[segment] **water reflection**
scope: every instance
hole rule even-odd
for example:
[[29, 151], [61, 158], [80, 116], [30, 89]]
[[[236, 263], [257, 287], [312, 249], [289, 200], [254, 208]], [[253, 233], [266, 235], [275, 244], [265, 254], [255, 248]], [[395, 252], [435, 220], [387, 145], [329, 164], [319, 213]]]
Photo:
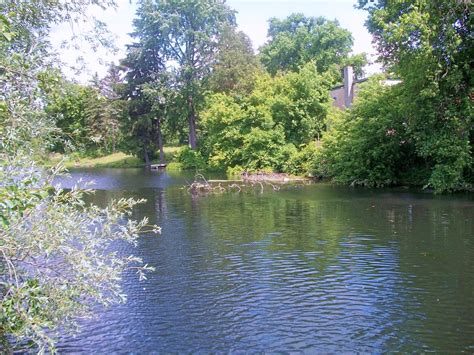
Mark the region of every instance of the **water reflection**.
[[[403, 351], [428, 351], [453, 352], [474, 350], [474, 221], [474, 202], [472, 196], [436, 196], [405, 191], [352, 189], [323, 185], [316, 185], [261, 194], [228, 194], [194, 199], [180, 188], [190, 176], [116, 171], [109, 178], [109, 171], [94, 172], [102, 189], [90, 198], [96, 203], [105, 204], [110, 198], [131, 197], [148, 199], [135, 211], [134, 218], [146, 216], [164, 229], [161, 237], [144, 236], [136, 253], [158, 269], [145, 283], [137, 283], [132, 275], [125, 275], [124, 287], [129, 297], [128, 303], [106, 311], [97, 320], [84, 322], [84, 331], [75, 338], [63, 338], [59, 351], [107, 352], [120, 351], [148, 352], [189, 351], [213, 352], [304, 351], [358, 351], [362, 352]], [[74, 178], [91, 172], [77, 172]]]

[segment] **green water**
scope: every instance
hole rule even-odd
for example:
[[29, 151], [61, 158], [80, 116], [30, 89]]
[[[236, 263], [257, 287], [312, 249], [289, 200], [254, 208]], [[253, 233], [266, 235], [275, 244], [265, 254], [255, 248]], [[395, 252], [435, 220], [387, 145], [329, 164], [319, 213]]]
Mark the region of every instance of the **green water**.
[[63, 337], [58, 351], [111, 353], [116, 352], [152, 353], [157, 352], [335, 352], [375, 352], [398, 351], [474, 352], [474, 195], [436, 196], [418, 191], [357, 189], [320, 184], [302, 187], [288, 186], [277, 192], [270, 190], [196, 197], [180, 188], [192, 178], [188, 175], [134, 170], [105, 169], [74, 171], [71, 179], [62, 180], [62, 184], [67, 187], [80, 178], [95, 180], [98, 191], [91, 199], [102, 206], [111, 198], [127, 197], [146, 198], [148, 202], [135, 210], [134, 219], [147, 216], [151, 223], [162, 225], [163, 233], [158, 237], [143, 235], [138, 248], [121, 247], [122, 251], [139, 255], [157, 270], [144, 282], [138, 283], [134, 275], [124, 275], [124, 289], [128, 296], [128, 303], [99, 312], [99, 318], [83, 322], [83, 330], [75, 337]]

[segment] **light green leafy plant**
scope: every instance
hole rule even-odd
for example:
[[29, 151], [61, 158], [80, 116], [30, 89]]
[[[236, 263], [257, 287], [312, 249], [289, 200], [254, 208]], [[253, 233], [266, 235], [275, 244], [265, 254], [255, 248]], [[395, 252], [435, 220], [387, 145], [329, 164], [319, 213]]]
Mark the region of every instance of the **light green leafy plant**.
[[77, 317], [90, 317], [94, 315], [93, 308], [98, 305], [106, 306], [126, 300], [120, 285], [122, 272], [130, 268], [136, 271], [140, 279], [145, 278], [145, 273], [153, 268], [143, 264], [139, 257], [121, 256], [114, 251], [113, 243], [119, 240], [136, 245], [140, 232], [160, 232], [157, 226], [149, 227], [146, 218], [138, 222], [128, 219], [133, 207], [142, 201], [127, 199], [113, 201], [104, 209], [85, 204], [83, 196], [93, 191], [74, 188], [68, 192], [53, 186], [51, 180], [57, 173], [47, 174], [38, 168], [15, 165], [9, 158], [0, 168], [0, 221], [0, 269], [0, 336], [13, 335], [15, 343], [30, 339], [42, 350], [48, 347], [53, 349], [55, 333], [61, 326], [70, 328], [75, 326]]
[[49, 171], [36, 166], [34, 157], [42, 154], [55, 141], [54, 137], [61, 134], [43, 109], [48, 95], [56, 89], [58, 84], [54, 56], [46, 39], [51, 24], [66, 21], [77, 21], [91, 4], [106, 6], [113, 3], [106, 1], [94, 1], [76, 0], [65, 2], [0, 2], [1, 35], [0, 40], [0, 336], [1, 348], [6, 351], [22, 349], [32, 342], [38, 352], [54, 351], [54, 340], [59, 330], [75, 328], [78, 317], [91, 317], [98, 305], [106, 306], [123, 301], [125, 297], [121, 290], [121, 276], [124, 270], [133, 269], [141, 279], [153, 268], [143, 264], [138, 257], [120, 255], [114, 251], [114, 243], [121, 241], [136, 245], [140, 232], [160, 232], [157, 226], [148, 226], [146, 219], [137, 222], [129, 219], [133, 207], [142, 201], [127, 199], [112, 202], [104, 209], [84, 203], [83, 196], [91, 190], [73, 189], [67, 192], [53, 185], [52, 180], [63, 170], [59, 167]]

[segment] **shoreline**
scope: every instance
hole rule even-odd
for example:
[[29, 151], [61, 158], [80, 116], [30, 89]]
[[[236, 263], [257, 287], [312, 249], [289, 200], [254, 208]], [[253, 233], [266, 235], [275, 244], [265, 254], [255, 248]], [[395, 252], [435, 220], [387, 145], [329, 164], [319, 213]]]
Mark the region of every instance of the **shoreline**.
[[[421, 192], [430, 193], [434, 193], [433, 189], [429, 188], [423, 188], [422, 185], [417, 185], [404, 183], [388, 186], [369, 186], [345, 184], [339, 183], [330, 179], [304, 176], [300, 175], [292, 175], [285, 173], [254, 172], [254, 173], [243, 172], [237, 175], [228, 175], [228, 179], [210, 180], [208, 182], [217, 183], [231, 183], [235, 182], [250, 183], [274, 183], [278, 184], [293, 183], [306, 183], [323, 182], [355, 188], [360, 187], [378, 189], [382, 188], [399, 189], [415, 189]], [[72, 156], [66, 156], [58, 154], [52, 155], [43, 161], [40, 165], [50, 168], [62, 162], [66, 169], [79, 169], [83, 168], [92, 169], [108, 168], [115, 169], [135, 169], [140, 168], [145, 169], [145, 164], [139, 158], [120, 152], [94, 158], [88, 157], [76, 158]], [[192, 169], [184, 169], [181, 163], [176, 161], [176, 156], [179, 151], [180, 147], [169, 147], [167, 153], [167, 165], [164, 171], [192, 171]], [[474, 188], [470, 187], [449, 192], [444, 194], [463, 193], [474, 193]], [[205, 174], [216, 172], [212, 170], [202, 170]], [[158, 164], [158, 160], [153, 160], [151, 164]]]

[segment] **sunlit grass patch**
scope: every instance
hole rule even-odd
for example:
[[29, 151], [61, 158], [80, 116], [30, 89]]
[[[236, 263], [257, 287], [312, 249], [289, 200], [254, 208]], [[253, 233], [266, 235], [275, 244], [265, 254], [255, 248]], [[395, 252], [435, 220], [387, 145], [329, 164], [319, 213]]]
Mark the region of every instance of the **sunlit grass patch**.
[[[134, 156], [119, 152], [99, 157], [79, 157], [76, 155], [64, 155], [56, 153], [50, 155], [44, 165], [49, 166], [53, 166], [57, 164], [62, 160], [66, 168], [82, 167], [93, 168], [131, 168], [144, 167], [145, 163], [140, 159]], [[180, 164], [175, 161], [178, 153], [183, 147], [165, 147], [164, 150], [165, 156], [165, 160], [168, 164], [168, 169], [179, 170], [181, 169]], [[158, 159], [153, 159], [152, 164], [159, 163]]]

